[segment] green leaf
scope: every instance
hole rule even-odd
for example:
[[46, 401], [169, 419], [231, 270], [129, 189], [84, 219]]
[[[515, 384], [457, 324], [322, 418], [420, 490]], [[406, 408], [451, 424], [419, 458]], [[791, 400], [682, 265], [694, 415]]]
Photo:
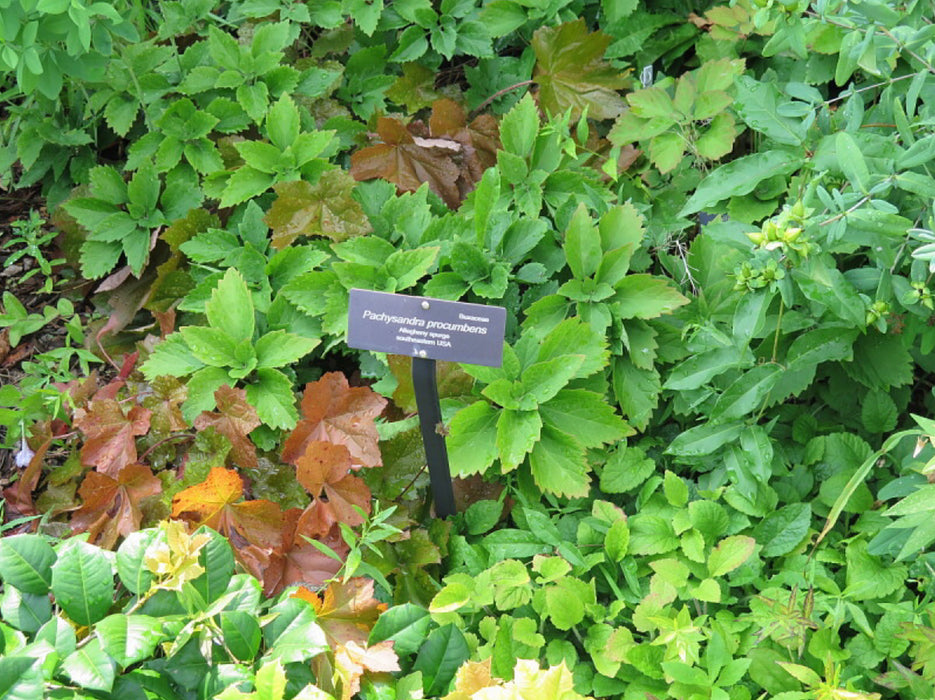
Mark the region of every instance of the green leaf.
[[266, 656], [272, 660], [279, 659], [283, 664], [305, 661], [320, 653], [329, 649], [325, 633], [317, 622], [315, 612], [307, 602], [295, 598], [291, 598], [270, 609], [270, 613], [279, 613], [274, 620], [263, 627], [263, 637], [269, 651]]
[[11, 626], [23, 632], [31, 635], [35, 633], [52, 618], [52, 606], [48, 595], [40, 595], [22, 592], [13, 586], [6, 586], [0, 599], [0, 617]]
[[600, 120], [616, 118], [623, 110], [624, 103], [618, 91], [626, 87], [627, 81], [625, 74], [605, 61], [603, 57], [611, 37], [600, 31], [589, 33], [584, 18], [552, 27], [541, 27], [533, 34], [532, 47], [537, 59], [533, 78], [539, 86], [539, 105], [548, 113], [559, 115], [571, 108], [572, 119], [577, 119], [586, 109], [589, 117]]
[[155, 347], [149, 358], [139, 368], [149, 381], [159, 376], [184, 376], [192, 373], [204, 367], [203, 363], [195, 357], [180, 333], [173, 333]]
[[250, 292], [240, 272], [231, 266], [225, 273], [212, 292], [210, 300], [205, 304], [205, 312], [209, 323], [212, 327], [221, 331], [237, 343], [243, 340], [252, 340], [255, 327], [254, 305]]
[[691, 356], [673, 368], [669, 373], [663, 388], [678, 391], [687, 391], [700, 388], [712, 379], [729, 370], [743, 365], [752, 364], [754, 358], [751, 353], [735, 346], [729, 346], [714, 349]]
[[90, 625], [102, 619], [107, 613], [113, 603], [114, 587], [113, 573], [110, 562], [104, 551], [85, 542], [75, 539], [70, 539], [63, 542], [57, 549], [58, 558], [52, 567], [52, 580], [51, 587], [57, 603], [62, 607], [72, 620], [82, 625]]
[[154, 545], [160, 536], [160, 532], [154, 528], [130, 533], [124, 540], [119, 547], [116, 554], [116, 566], [121, 582], [132, 594], [139, 595], [146, 592], [150, 587], [154, 577], [153, 573], [147, 568], [144, 562], [150, 547]]
[[498, 412], [487, 402], [482, 400], [474, 403], [455, 414], [451, 421], [447, 441], [452, 474], [462, 476], [485, 472], [497, 457], [497, 432]]
[[531, 152], [539, 131], [539, 120], [538, 111], [531, 96], [528, 92], [502, 119], [500, 125], [500, 137], [505, 151], [524, 159], [528, 157]]
[[398, 250], [391, 254], [385, 261], [384, 268], [388, 274], [396, 279], [395, 289], [389, 291], [399, 291], [411, 287], [430, 271], [434, 265], [440, 249], [436, 247], [424, 247], [411, 250]]
[[519, 406], [524, 409], [530, 410], [550, 400], [564, 388], [577, 374], [585, 359], [584, 355], [566, 355], [530, 365], [524, 370], [520, 379], [524, 392]]
[[658, 401], [658, 397], [661, 390], [659, 373], [655, 370], [640, 369], [627, 357], [622, 356], [617, 358], [613, 366], [613, 384], [614, 394], [625, 416], [630, 424], [639, 431], [647, 426]]
[[270, 368], [259, 368], [256, 372], [256, 382], [246, 385], [246, 392], [249, 402], [256, 408], [258, 417], [269, 427], [274, 428], [292, 429], [298, 421], [298, 413], [295, 405], [296, 401], [291, 380], [279, 370]]
[[240, 365], [236, 352], [236, 345], [232, 338], [225, 332], [217, 328], [200, 326], [184, 326], [178, 331], [194, 357], [202, 363], [211, 367], [219, 368], [234, 367]]
[[854, 287], [837, 268], [829, 265], [819, 257], [811, 257], [806, 263], [793, 269], [793, 278], [804, 295], [810, 300], [826, 308], [837, 317], [848, 322], [853, 326], [861, 328], [865, 325], [865, 306]]
[[716, 578], [726, 574], [742, 565], [753, 553], [756, 546], [756, 540], [750, 536], [735, 535], [722, 539], [708, 557], [707, 565], [710, 576]]
[[572, 437], [547, 425], [542, 428], [540, 439], [531, 452], [529, 460], [532, 474], [537, 486], [544, 492], [567, 497], [582, 497], [587, 495], [589, 488], [588, 466], [585, 459], [584, 448]]
[[400, 605], [395, 605], [381, 614], [370, 633], [368, 643], [372, 645], [387, 640], [393, 641], [395, 651], [402, 656], [411, 654], [416, 652], [425, 639], [432, 622], [431, 617], [426, 609], [412, 603], [405, 603]]
[[439, 696], [445, 693], [457, 670], [471, 655], [465, 635], [454, 624], [447, 624], [432, 631], [420, 648], [412, 669], [422, 673], [425, 694], [430, 697]]
[[650, 159], [661, 173], [667, 173], [676, 168], [683, 158], [686, 145], [684, 137], [678, 133], [667, 131], [651, 137], [649, 148]]
[[43, 679], [41, 659], [24, 656], [5, 655], [0, 657], [0, 697], [11, 700], [33, 700], [44, 697], [45, 684]]
[[82, 688], [109, 693], [113, 686], [116, 673], [115, 662], [103, 649], [99, 637], [93, 637], [90, 641], [72, 653], [62, 661], [62, 669], [67, 677], [75, 684]]
[[225, 645], [237, 659], [248, 662], [253, 660], [259, 649], [262, 636], [260, 626], [255, 616], [247, 611], [225, 611], [220, 614], [220, 624]]
[[638, 556], [660, 554], [675, 550], [679, 545], [679, 540], [676, 536], [670, 521], [659, 516], [639, 513], [629, 519], [630, 535], [629, 554]]
[[280, 367], [289, 365], [301, 359], [319, 345], [320, 340], [307, 338], [280, 330], [276, 330], [268, 333], [258, 339], [255, 347], [258, 367]]
[[539, 413], [544, 423], [556, 429], [571, 435], [585, 447], [592, 448], [614, 442], [634, 432], [601, 394], [583, 389], [563, 389], [554, 398], [539, 406]]
[[241, 166], [228, 179], [220, 199], [220, 207], [229, 207], [242, 203], [267, 191], [275, 180], [274, 175], [262, 172], [249, 166]]
[[268, 110], [266, 118], [266, 128], [270, 141], [281, 151], [285, 151], [287, 147], [291, 146], [298, 136], [300, 131], [300, 122], [298, 109], [289, 95], [285, 92]]
[[796, 503], [785, 506], [770, 514], [757, 525], [752, 534], [761, 548], [761, 555], [765, 557], [779, 557], [790, 553], [802, 542], [809, 530], [811, 519], [811, 506], [807, 503]]
[[760, 182], [778, 175], [787, 175], [799, 169], [804, 161], [801, 155], [783, 150], [770, 150], [741, 157], [721, 166], [706, 176], [685, 205], [678, 213], [679, 217], [687, 216], [709, 208], [723, 200], [752, 192]]
[[641, 448], [633, 446], [621, 446], [609, 457], [600, 474], [600, 489], [607, 493], [622, 493], [635, 489], [654, 473], [656, 467], [654, 462]]
[[582, 622], [584, 618], [586, 596], [582, 595], [581, 587], [587, 587], [584, 582], [577, 579], [565, 577], [561, 579], [554, 585], [548, 586], [545, 590], [545, 605], [546, 611], [553, 625], [559, 630], [566, 631]]
[[802, 119], [780, 115], [780, 107], [789, 103], [788, 99], [773, 83], [756, 80], [749, 76], [744, 75], [736, 78], [736, 93], [733, 106], [740, 118], [749, 126], [777, 143], [792, 146], [799, 146], [804, 141], [806, 128]]
[[655, 318], [688, 303], [690, 301], [674, 288], [670, 280], [645, 274], [634, 274], [627, 276], [616, 285], [617, 293], [614, 299], [614, 307], [619, 317], [625, 319], [635, 318], [646, 319]]
[[722, 112], [714, 117], [708, 126], [695, 141], [695, 148], [701, 156], [710, 160], [718, 160], [732, 151], [737, 132], [733, 116], [727, 112]]
[[6, 585], [13, 586], [26, 593], [41, 595], [48, 593], [52, 580], [52, 566], [56, 559], [55, 552], [44, 538], [35, 534], [19, 534], [0, 539], [0, 576]]
[[711, 422], [724, 422], [744, 417], [761, 406], [780, 377], [784, 370], [782, 366], [776, 363], [769, 363], [757, 366], [745, 372], [732, 383], [717, 400], [709, 415]]
[[122, 613], [108, 616], [97, 623], [95, 629], [103, 648], [121, 667], [125, 668], [150, 657], [159, 643], [165, 638], [160, 620], [151, 616], [136, 614], [126, 615]]
[[866, 193], [869, 187], [870, 173], [863, 154], [852, 136], [844, 131], [839, 131], [835, 138], [835, 147], [838, 163], [845, 175], [858, 192]]
[[897, 426], [898, 416], [898, 410], [895, 403], [888, 393], [878, 390], [867, 392], [862, 402], [861, 409], [861, 419], [866, 429], [872, 433], [883, 433], [892, 431]]
[[183, 418], [191, 424], [202, 411], [210, 411], [216, 406], [214, 392], [223, 385], [231, 385], [233, 381], [225, 369], [218, 367], [204, 367], [192, 374], [187, 383], [188, 397], [182, 406]]
[[159, 179], [154, 167], [150, 164], [145, 164], [139, 168], [127, 186], [127, 195], [130, 203], [140, 208], [143, 218], [155, 211], [161, 187]]
[[597, 228], [593, 223], [585, 205], [580, 203], [568, 226], [565, 236], [564, 250], [569, 267], [575, 277], [581, 279], [592, 277], [597, 272], [603, 253], [601, 246], [601, 239]]
[[626, 520], [622, 518], [613, 523], [605, 535], [604, 542], [604, 547], [608, 555], [612, 560], [617, 562], [621, 561], [628, 551], [630, 534], [629, 527]]
[[537, 411], [523, 411], [504, 409], [500, 413], [497, 423], [496, 445], [503, 472], [512, 471], [521, 464], [525, 457], [533, 448], [540, 437], [542, 422]]
[[554, 548], [550, 545], [543, 543], [536, 533], [512, 528], [502, 528], [494, 531], [486, 535], [482, 540], [483, 546], [489, 553], [492, 562], [502, 561], [511, 558], [520, 559], [531, 558], [536, 555], [547, 553]]
[[706, 423], [690, 429], [681, 433], [670, 443], [665, 452], [680, 457], [694, 457], [707, 455], [713, 453], [724, 445], [737, 439], [743, 430], [744, 425], [736, 423]]

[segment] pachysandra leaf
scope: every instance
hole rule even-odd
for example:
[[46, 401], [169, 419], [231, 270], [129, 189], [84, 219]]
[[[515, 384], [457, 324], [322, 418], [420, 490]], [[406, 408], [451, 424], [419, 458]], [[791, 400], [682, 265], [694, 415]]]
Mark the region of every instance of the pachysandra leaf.
[[587, 495], [590, 483], [587, 466], [584, 457], [584, 448], [573, 437], [548, 426], [543, 426], [540, 439], [536, 444], [530, 456], [530, 465], [534, 480], [539, 488], [546, 492], [565, 497], [579, 497]]

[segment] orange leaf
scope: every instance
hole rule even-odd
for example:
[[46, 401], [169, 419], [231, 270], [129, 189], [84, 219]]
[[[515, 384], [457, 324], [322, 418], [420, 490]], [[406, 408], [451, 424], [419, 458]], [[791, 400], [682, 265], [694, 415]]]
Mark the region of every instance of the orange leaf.
[[282, 512], [277, 504], [264, 500], [237, 502], [243, 497], [243, 482], [237, 472], [215, 466], [203, 483], [184, 489], [173, 498], [173, 517], [186, 519], [197, 525], [207, 525], [228, 537], [235, 549], [248, 543], [270, 548], [281, 544]]
[[232, 447], [230, 454], [231, 460], [238, 466], [245, 468], [254, 468], [258, 467], [256, 449], [248, 434], [261, 424], [255, 409], [247, 400], [245, 390], [224, 385], [214, 392], [218, 412], [203, 412], [195, 419], [194, 426], [199, 431], [212, 427], [229, 440]]
[[354, 468], [380, 466], [382, 461], [378, 445], [379, 439], [374, 421], [386, 405], [387, 401], [367, 387], [350, 388], [343, 373], [331, 372], [322, 376], [318, 381], [307, 384], [301, 406], [303, 417], [284, 443], [282, 455], [283, 461], [294, 464], [304, 454], [309, 443], [313, 441], [326, 441], [346, 446], [351, 456]]
[[146, 434], [149, 430], [151, 411], [136, 404], [125, 415], [120, 404], [112, 399], [94, 399], [87, 410], [77, 410], [75, 424], [88, 438], [80, 451], [82, 464], [96, 467], [97, 471], [115, 478], [124, 467], [137, 461], [135, 437]]
[[450, 150], [431, 144], [419, 144], [399, 120], [386, 117], [379, 117], [377, 131], [383, 143], [364, 148], [352, 154], [350, 173], [359, 181], [382, 178], [394, 183], [401, 192], [414, 192], [424, 182], [451, 207], [456, 208], [460, 201], [460, 194], [456, 184], [459, 176], [459, 168], [452, 159]]
[[70, 524], [75, 532], [89, 532], [91, 542], [105, 548], [112, 548], [119, 536], [125, 536], [140, 529], [142, 518], [139, 502], [162, 491], [161, 481], [154, 475], [149, 467], [141, 464], [131, 464], [123, 468], [116, 479], [94, 471], [88, 473], [78, 491], [84, 503], [73, 515]]

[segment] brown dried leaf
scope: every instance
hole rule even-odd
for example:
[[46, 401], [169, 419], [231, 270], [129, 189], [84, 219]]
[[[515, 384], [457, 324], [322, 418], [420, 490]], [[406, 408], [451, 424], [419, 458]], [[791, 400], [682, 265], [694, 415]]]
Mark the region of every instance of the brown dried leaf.
[[385, 641], [369, 647], [351, 641], [338, 647], [334, 654], [334, 674], [339, 681], [340, 693], [340, 700], [351, 700], [360, 690], [360, 681], [365, 672], [382, 673], [387, 673], [401, 670], [391, 641]]
[[94, 399], [87, 410], [80, 409], [76, 412], [75, 425], [88, 437], [81, 450], [82, 464], [95, 467], [101, 473], [116, 477], [124, 467], [137, 462], [137, 454], [135, 437], [145, 434], [149, 431], [151, 412], [142, 406], [135, 405], [125, 414], [120, 404], [115, 399]]
[[211, 426], [230, 441], [232, 448], [230, 453], [231, 461], [238, 466], [245, 468], [256, 468], [258, 463], [256, 449], [248, 434], [261, 424], [255, 409], [247, 400], [245, 390], [233, 388], [226, 385], [215, 391], [216, 406], [218, 410], [214, 412], [203, 412], [194, 420], [194, 426], [199, 432]]
[[424, 182], [452, 208], [456, 208], [460, 202], [460, 195], [457, 183], [460, 171], [447, 150], [420, 146], [402, 123], [389, 117], [379, 117], [377, 131], [382, 143], [364, 148], [352, 154], [350, 174], [359, 181], [382, 178], [394, 183], [400, 192], [414, 192]]
[[277, 196], [264, 220], [272, 229], [271, 243], [275, 249], [284, 249], [300, 236], [324, 236], [338, 242], [353, 236], [363, 235], [373, 230], [360, 204], [352, 196], [355, 184], [355, 179], [342, 169], [337, 168], [324, 172], [316, 185], [303, 181], [284, 182], [273, 186]]
[[302, 418], [284, 443], [282, 455], [283, 461], [294, 464], [304, 454], [309, 443], [313, 441], [325, 441], [346, 446], [352, 459], [352, 468], [381, 466], [382, 461], [378, 445], [379, 438], [374, 420], [383, 410], [388, 401], [367, 387], [350, 387], [345, 376], [337, 372], [330, 372], [322, 376], [318, 381], [307, 384], [301, 405]]

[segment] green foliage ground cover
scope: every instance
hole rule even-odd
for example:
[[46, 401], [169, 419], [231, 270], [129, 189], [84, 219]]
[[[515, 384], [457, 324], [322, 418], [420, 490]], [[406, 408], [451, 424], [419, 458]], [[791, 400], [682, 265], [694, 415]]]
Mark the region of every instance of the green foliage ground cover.
[[[66, 323], [66, 347], [31, 359], [20, 382], [0, 387], [0, 436], [20, 469], [4, 493], [5, 537], [0, 540], [0, 692], [12, 698], [506, 698], [920, 698], [935, 695], [935, 575], [932, 479], [935, 232], [935, 32], [932, 3], [837, 2], [641, 3], [635, 0], [360, 0], [107, 3], [6, 0], [0, 14], [0, 69], [5, 102], [0, 134], [0, 182], [6, 189], [42, 188], [52, 226], [24, 216], [0, 249], [10, 262], [30, 257], [47, 291], [86, 282], [105, 319], [89, 326], [66, 296], [36, 311], [5, 291], [0, 326], [12, 348], [51, 323]], [[463, 478], [462, 514], [441, 522], [430, 513], [407, 360], [346, 348], [348, 290], [357, 287], [506, 306], [508, 323], [502, 367], [442, 366], [439, 379], [453, 471]]]

